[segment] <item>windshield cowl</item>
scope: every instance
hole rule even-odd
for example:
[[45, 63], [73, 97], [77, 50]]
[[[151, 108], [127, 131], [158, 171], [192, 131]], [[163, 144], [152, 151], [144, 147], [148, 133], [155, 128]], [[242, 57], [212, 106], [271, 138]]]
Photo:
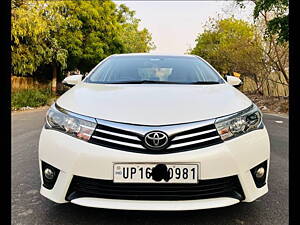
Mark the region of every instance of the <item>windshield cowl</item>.
[[209, 84], [220, 84], [219, 82], [213, 81], [203, 81], [187, 83], [178, 82], [164, 81], [146, 80], [137, 80], [135, 81], [125, 81], [107, 82], [98, 82], [96, 83], [103, 84], [174, 84], [191, 85]]

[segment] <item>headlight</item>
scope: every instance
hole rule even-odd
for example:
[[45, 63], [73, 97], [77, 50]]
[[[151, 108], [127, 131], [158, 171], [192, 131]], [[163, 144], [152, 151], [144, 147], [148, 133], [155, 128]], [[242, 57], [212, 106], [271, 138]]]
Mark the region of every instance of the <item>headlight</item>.
[[224, 140], [238, 136], [259, 128], [262, 124], [262, 114], [259, 109], [254, 103], [250, 107], [240, 112], [227, 116], [216, 119], [215, 124], [216, 127], [219, 134], [223, 140]]
[[73, 113], [65, 110], [60, 107], [52, 105], [50, 109], [48, 111], [46, 117], [46, 123], [45, 127], [48, 129], [54, 129], [78, 138], [87, 141], [89, 140], [96, 126], [96, 120], [93, 118], [88, 117]]

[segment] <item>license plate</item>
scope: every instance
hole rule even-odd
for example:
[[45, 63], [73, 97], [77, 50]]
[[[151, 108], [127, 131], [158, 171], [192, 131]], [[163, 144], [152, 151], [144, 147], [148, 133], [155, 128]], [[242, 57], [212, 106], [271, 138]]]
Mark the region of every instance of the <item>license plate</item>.
[[116, 183], [198, 183], [198, 164], [151, 164], [153, 163], [145, 164], [130, 164], [126, 163], [124, 164], [114, 164], [114, 176], [113, 181]]

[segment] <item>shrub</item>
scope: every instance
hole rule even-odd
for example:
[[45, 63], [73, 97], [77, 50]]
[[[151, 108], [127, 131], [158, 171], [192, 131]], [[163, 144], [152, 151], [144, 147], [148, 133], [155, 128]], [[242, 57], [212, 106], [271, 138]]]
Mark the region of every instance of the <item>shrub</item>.
[[23, 107], [29, 106], [30, 107], [37, 107], [47, 105], [50, 101], [51, 99], [55, 97], [52, 93], [50, 89], [25, 89], [23, 90], [16, 90], [18, 91], [13, 90], [12, 92], [11, 101], [11, 105], [13, 110], [19, 109]]

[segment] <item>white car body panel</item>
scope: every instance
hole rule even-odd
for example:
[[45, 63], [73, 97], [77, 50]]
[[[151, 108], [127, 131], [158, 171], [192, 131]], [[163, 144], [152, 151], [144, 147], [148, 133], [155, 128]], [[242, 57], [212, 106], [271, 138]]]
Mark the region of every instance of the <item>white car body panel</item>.
[[159, 211], [163, 209], [165, 210], [172, 211], [195, 210], [201, 209], [216, 208], [228, 206], [239, 203], [237, 199], [222, 197], [218, 198], [213, 198], [205, 200], [193, 200], [177, 201], [176, 204], [171, 204], [167, 201], [132, 201], [113, 199], [107, 200], [109, 199], [93, 198], [80, 198], [72, 200], [71, 202], [78, 205], [91, 207], [98, 208], [119, 209], [124, 210], [144, 210]]
[[126, 123], [148, 125], [165, 125], [191, 122], [215, 118], [231, 114], [240, 111], [249, 107], [252, 103], [246, 96], [230, 85], [226, 83], [217, 85], [197, 85], [143, 84], [94, 84], [82, 82], [75, 86], [63, 95], [57, 100], [57, 104], [64, 109], [83, 115], [101, 119]]

